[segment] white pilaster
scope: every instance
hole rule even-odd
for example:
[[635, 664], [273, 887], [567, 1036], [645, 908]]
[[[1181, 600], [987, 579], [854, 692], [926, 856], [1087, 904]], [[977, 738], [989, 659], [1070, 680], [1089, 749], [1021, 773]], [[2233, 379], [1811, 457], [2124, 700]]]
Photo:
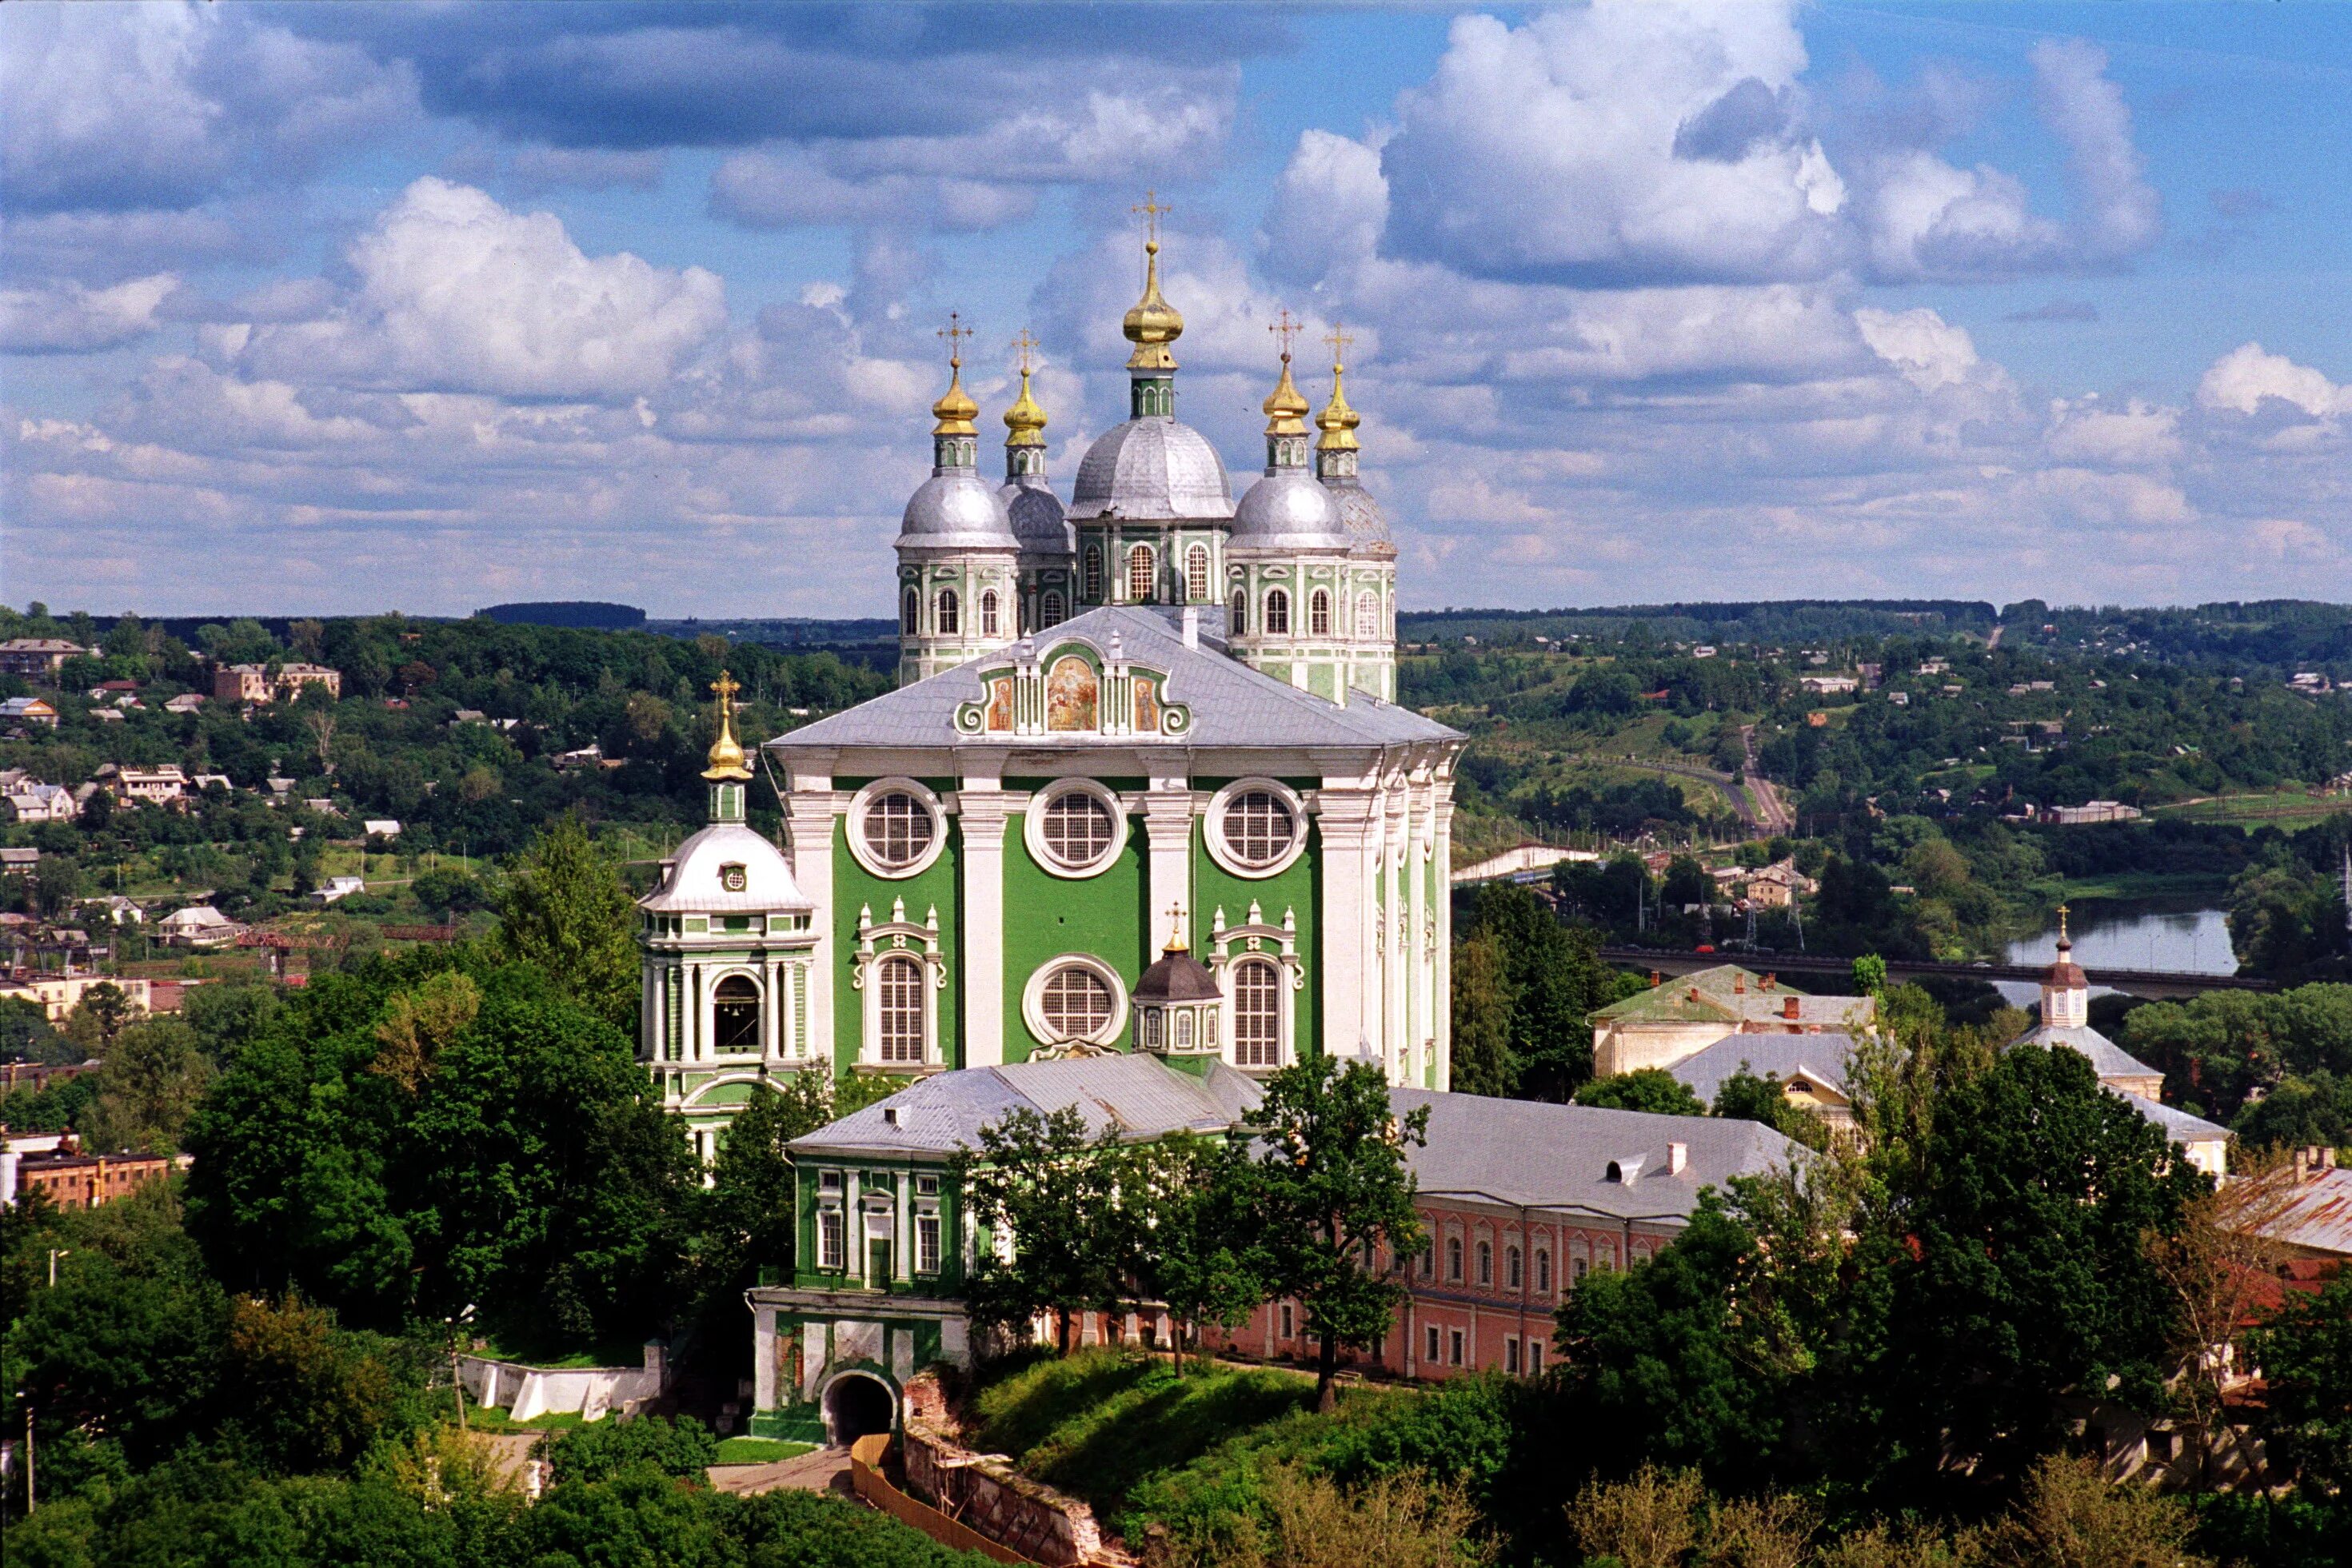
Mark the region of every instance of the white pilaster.
[[755, 1309], [754, 1409], [773, 1410], [781, 1402], [778, 1396], [778, 1371], [776, 1351], [775, 1311], [768, 1306]]
[[837, 967], [833, 868], [833, 834], [844, 802], [831, 788], [830, 776], [794, 775], [785, 799], [787, 834], [796, 883], [813, 905], [814, 955], [807, 972], [809, 1030], [808, 1054], [830, 1067], [836, 1067], [834, 1036], [834, 989]]
[[1436, 905], [1436, 934], [1433, 959], [1433, 1031], [1436, 1062], [1434, 1089], [1450, 1092], [1452, 894], [1450, 827], [1453, 810], [1450, 776], [1441, 776], [1436, 786], [1433, 883]]
[[972, 1068], [1000, 1065], [1003, 1062], [1003, 842], [1011, 805], [997, 778], [966, 775], [958, 796], [957, 815], [961, 841], [962, 913], [960, 934], [961, 952], [961, 1051], [954, 1055], [954, 1042], [946, 1042], [950, 1066]]
[[1375, 1022], [1367, 1005], [1375, 969], [1374, 878], [1380, 830], [1380, 800], [1375, 790], [1328, 779], [1318, 795], [1318, 826], [1323, 843], [1325, 875], [1321, 928], [1322, 1051], [1328, 1055], [1350, 1056], [1371, 1036]]
[[[1155, 942], [1165, 936], [1160, 924], [1171, 909], [1180, 907], [1185, 912], [1188, 933], [1197, 928], [1190, 892], [1192, 834], [1196, 805], [1182, 776], [1169, 778], [1155, 777], [1142, 802], [1148, 851], [1148, 883], [1150, 904], [1150, 927]], [[1156, 951], [1146, 955], [1147, 962], [1157, 956]]]

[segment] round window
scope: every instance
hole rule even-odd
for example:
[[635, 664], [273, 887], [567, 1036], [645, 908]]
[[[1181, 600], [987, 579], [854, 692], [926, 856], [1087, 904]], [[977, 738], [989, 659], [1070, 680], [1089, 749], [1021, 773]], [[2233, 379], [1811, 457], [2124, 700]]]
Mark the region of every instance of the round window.
[[1111, 848], [1118, 828], [1112, 812], [1100, 798], [1087, 791], [1072, 789], [1054, 797], [1045, 808], [1042, 830], [1047, 855], [1064, 870], [1091, 869]]
[[1117, 1008], [1117, 999], [1108, 983], [1096, 970], [1075, 964], [1065, 964], [1048, 975], [1040, 998], [1040, 1010], [1051, 1033], [1056, 1040], [1094, 1040], [1109, 1026]]
[[898, 790], [877, 794], [866, 806], [859, 830], [869, 857], [881, 867], [896, 871], [910, 867], [923, 859], [931, 847], [937, 829], [932, 816], [924, 803], [908, 792]]
[[1269, 789], [1249, 789], [1235, 795], [1225, 807], [1220, 828], [1229, 853], [1244, 866], [1256, 870], [1274, 866], [1290, 853], [1296, 835], [1297, 818], [1288, 802]]

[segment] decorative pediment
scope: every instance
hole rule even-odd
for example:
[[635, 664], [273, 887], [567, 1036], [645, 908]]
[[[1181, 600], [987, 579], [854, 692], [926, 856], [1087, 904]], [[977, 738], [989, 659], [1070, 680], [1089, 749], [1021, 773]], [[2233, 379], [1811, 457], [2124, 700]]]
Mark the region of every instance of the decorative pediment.
[[1114, 632], [1106, 653], [1081, 640], [1071, 639], [1040, 648], [1035, 638], [1014, 644], [1011, 664], [980, 672], [982, 697], [958, 706], [955, 722], [959, 735], [1012, 739], [1068, 734], [1144, 739], [1180, 738], [1190, 731], [1189, 707], [1167, 700], [1167, 672], [1133, 664], [1124, 657], [1120, 638]]

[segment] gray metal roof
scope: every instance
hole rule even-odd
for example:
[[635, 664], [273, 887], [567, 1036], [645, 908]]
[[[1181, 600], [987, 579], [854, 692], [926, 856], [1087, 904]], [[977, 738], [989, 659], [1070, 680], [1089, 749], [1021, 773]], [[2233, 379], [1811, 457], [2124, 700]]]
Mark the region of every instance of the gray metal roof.
[[1352, 545], [1334, 494], [1303, 469], [1283, 469], [1267, 472], [1249, 486], [1235, 511], [1228, 547], [1234, 549], [1345, 550]]
[[791, 1143], [789, 1149], [803, 1155], [864, 1154], [941, 1156], [979, 1145], [981, 1131], [1024, 1106], [1045, 1115], [1068, 1106], [1081, 1113], [1090, 1136], [1114, 1125], [1128, 1138], [1143, 1141], [1180, 1131], [1208, 1133], [1224, 1131], [1258, 1104], [1261, 1092], [1255, 1080], [1217, 1061], [1197, 1078], [1149, 1055], [1115, 1054], [950, 1071], [934, 1075]]
[[1732, 1033], [1667, 1069], [1669, 1074], [1693, 1090], [1705, 1102], [1711, 1105], [1725, 1082], [1742, 1071], [1786, 1082], [1800, 1073], [1844, 1095], [1846, 1068], [1855, 1043], [1850, 1033], [1826, 1032], [1805, 1034], [1767, 1033]]
[[[1787, 1166], [1801, 1152], [1789, 1139], [1762, 1124], [1740, 1120], [1681, 1116], [1397, 1088], [1391, 1091], [1391, 1103], [1400, 1113], [1425, 1106], [1431, 1111], [1426, 1146], [1410, 1150], [1410, 1162], [1422, 1194], [1534, 1207], [1583, 1210], [1615, 1218], [1687, 1218], [1701, 1188]], [[1670, 1144], [1685, 1145], [1687, 1157], [1683, 1171], [1670, 1175]], [[1611, 1181], [1606, 1172], [1613, 1160], [1622, 1172], [1640, 1162], [1631, 1180]]]
[[[1034, 636], [1039, 653], [1074, 638], [1105, 653], [1115, 632], [1126, 659], [1169, 674], [1167, 698], [1190, 708], [1192, 726], [1182, 743], [1193, 748], [1338, 747], [1399, 744], [1458, 738], [1457, 732], [1403, 707], [1354, 692], [1345, 708], [1244, 665], [1206, 637], [1188, 649], [1172, 622], [1181, 612], [1171, 607], [1098, 608]], [[1003, 745], [1006, 738], [960, 737], [953, 725], [957, 706], [982, 696], [981, 671], [1006, 668], [1017, 661], [1010, 648], [992, 653], [768, 741], [767, 748], [784, 757], [806, 748]], [[1023, 737], [1015, 743], [1024, 748], [1098, 747], [1105, 741], [1094, 733]]]
[[1341, 519], [1359, 551], [1379, 547], [1393, 548], [1390, 527], [1381, 507], [1355, 476], [1324, 478], [1321, 482], [1331, 491], [1339, 509]]
[[2204, 1143], [2227, 1139], [2231, 1135], [2227, 1128], [2176, 1108], [2137, 1094], [2119, 1093], [2121, 1097], [2146, 1119], [2161, 1128], [2171, 1142], [2186, 1144]]
[[2278, 1240], [2316, 1251], [2352, 1257], [2352, 1169], [2328, 1169], [2296, 1187], [2275, 1219], [2263, 1227], [2263, 1234]]
[[2138, 1061], [2098, 1031], [2086, 1026], [2067, 1027], [2041, 1025], [2021, 1037], [2018, 1043], [2068, 1047], [2089, 1059], [2101, 1080], [2122, 1077], [2162, 1077], [2160, 1070]]
[[1043, 476], [1027, 475], [1007, 481], [998, 491], [1007, 508], [1013, 532], [1024, 554], [1074, 556], [1076, 551], [1076, 529], [1066, 521], [1064, 506]]
[[1003, 499], [971, 469], [937, 471], [920, 485], [907, 504], [894, 548], [986, 549], [1015, 549], [1019, 547]]
[[1158, 415], [1130, 420], [1108, 431], [1089, 446], [1076, 475], [1069, 516], [1076, 520], [1103, 517], [1151, 520], [1231, 517], [1234, 510], [1227, 474], [1213, 445], [1196, 431], [1169, 416]]

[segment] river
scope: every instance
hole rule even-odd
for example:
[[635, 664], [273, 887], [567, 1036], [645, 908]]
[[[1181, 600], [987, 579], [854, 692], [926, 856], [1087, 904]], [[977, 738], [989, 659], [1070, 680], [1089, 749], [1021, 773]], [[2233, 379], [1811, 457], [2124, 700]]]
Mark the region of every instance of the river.
[[[2095, 972], [2101, 967], [2231, 975], [2238, 967], [2230, 940], [2225, 910], [2194, 896], [2183, 898], [2087, 899], [2070, 904], [2068, 923], [2076, 963]], [[2003, 958], [2008, 964], [2042, 966], [2053, 961], [2058, 925], [2054, 914], [2041, 935], [2010, 943]], [[2018, 982], [2001, 982], [2000, 988], [2015, 1001], [2035, 1000], [2035, 988]]]

